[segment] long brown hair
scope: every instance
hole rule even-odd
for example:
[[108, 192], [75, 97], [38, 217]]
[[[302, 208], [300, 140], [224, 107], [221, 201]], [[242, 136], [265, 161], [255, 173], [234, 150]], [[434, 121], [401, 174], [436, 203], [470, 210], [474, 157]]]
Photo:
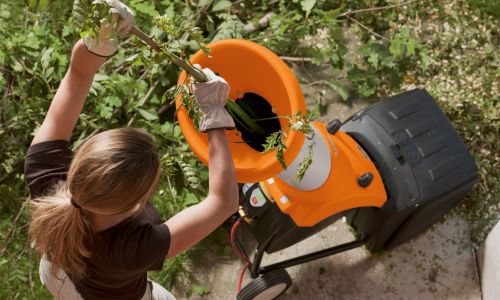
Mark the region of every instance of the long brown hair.
[[155, 144], [151, 136], [142, 130], [127, 128], [109, 130], [96, 135], [81, 145], [75, 154], [68, 171], [67, 181], [55, 185], [52, 192], [45, 196], [32, 200], [32, 217], [30, 225], [30, 236], [39, 252], [46, 255], [48, 260], [52, 263], [52, 275], [57, 276], [57, 270], [61, 269], [76, 276], [85, 276], [85, 259], [92, 255], [92, 250], [89, 243], [92, 235], [87, 216], [93, 213], [104, 214], [115, 214], [129, 211], [138, 205], [144, 206], [149, 198], [155, 193], [160, 171], [160, 163]]

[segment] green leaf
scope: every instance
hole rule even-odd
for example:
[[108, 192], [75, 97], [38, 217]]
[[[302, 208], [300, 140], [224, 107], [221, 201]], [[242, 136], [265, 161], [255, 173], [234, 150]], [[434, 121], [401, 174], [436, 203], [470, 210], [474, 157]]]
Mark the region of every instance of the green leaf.
[[199, 296], [204, 296], [209, 294], [210, 292], [209, 288], [203, 285], [196, 284], [191, 287], [193, 293]]
[[1, 72], [0, 75], [0, 93], [2, 93], [5, 87], [5, 86], [6, 83], [4, 78]]
[[145, 1], [143, 2], [133, 2], [131, 6], [133, 10], [133, 11], [144, 14], [151, 17], [157, 16], [159, 14], [154, 5]]
[[375, 93], [375, 89], [374, 88], [369, 86], [366, 83], [359, 86], [358, 87], [358, 91], [362, 96], [367, 97], [368, 97], [374, 94]]
[[140, 113], [142, 117], [149, 121], [159, 120], [158, 119], [158, 117], [156, 113], [153, 109], [146, 110], [141, 108], [137, 108], [138, 112]]
[[313, 159], [313, 150], [315, 143], [316, 142], [311, 142], [308, 146], [308, 150], [307, 154], [297, 168], [297, 172], [295, 178], [295, 180], [300, 182], [303, 178], [305, 174], [305, 173], [312, 163]]
[[0, 18], [6, 19], [10, 18], [11, 14], [8, 10], [7, 11], [5, 6], [5, 10], [3, 6], [2, 5], [0, 12]]
[[339, 8], [335, 9], [333, 9], [326, 12], [324, 18], [329, 21], [335, 20], [341, 12], [341, 9]]
[[[184, 202], [184, 205], [189, 206], [199, 203], [199, 201], [197, 197], [193, 193], [189, 192], [188, 192], [183, 202]], [[201, 295], [200, 293], [199, 295]]]
[[97, 74], [94, 75], [94, 79], [93, 77], [94, 82], [98, 82], [106, 80], [110, 77], [107, 75], [97, 73]]
[[379, 56], [377, 52], [371, 52], [369, 55], [368, 62], [376, 69], [378, 68]]
[[13, 65], [12, 66], [13, 70], [17, 72], [21, 72], [25, 69], [24, 68], [17, 60], [15, 60]]
[[490, 54], [494, 52], [495, 51], [495, 47], [490, 43], [486, 43], [484, 47], [484, 51], [486, 54]]
[[181, 136], [182, 132], [182, 131], [179, 125], [176, 125], [174, 128], [174, 137], [179, 138]]
[[284, 169], [288, 168], [287, 167], [286, 163], [284, 161], [284, 150], [287, 149], [283, 133], [285, 133], [281, 130], [274, 132], [268, 136], [266, 138], [266, 143], [262, 146], [264, 146], [264, 150], [263, 153], [266, 153], [273, 150], [276, 150], [276, 157], [283, 168]]
[[49, 1], [47, 0], [41, 0], [37, 1], [33, 0], [29, 0], [28, 2], [30, 9], [37, 11], [43, 11], [47, 6]]
[[317, 1], [315, 0], [304, 0], [300, 2], [302, 3], [301, 4], [302, 10], [306, 13], [306, 17], [309, 16], [309, 15], [311, 11], [315, 5]]
[[343, 86], [335, 82], [331, 81], [326, 81], [326, 82], [329, 86], [331, 88], [339, 94], [344, 101], [346, 101], [349, 97], [349, 91]]
[[423, 50], [419, 51], [419, 55], [421, 62], [421, 70], [423, 71], [427, 70], [429, 63], [429, 59], [426, 48], [425, 50], [424, 48]]
[[40, 60], [43, 68], [46, 69], [48, 66], [50, 61], [51, 53], [52, 53], [54, 49], [52, 48], [47, 48], [44, 52], [43, 50], [42, 56]]
[[415, 53], [415, 49], [417, 45], [417, 42], [413, 39], [409, 39], [407, 43], [406, 44], [407, 54], [410, 55], [414, 55]]
[[207, 5], [210, 4], [211, 0], [199, 0], [199, 2], [195, 5], [198, 7], [202, 7]]
[[51, 77], [54, 71], [54, 68], [52, 67], [50, 67], [46, 69], [44, 73], [45, 76], [48, 80]]
[[216, 12], [226, 10], [230, 8], [231, 8], [232, 4], [231, 1], [225, 0], [219, 0], [212, 8], [212, 12]]
[[118, 107], [122, 105], [122, 99], [116, 96], [110, 96], [106, 98], [106, 102], [111, 106], [114, 107]]
[[113, 110], [112, 107], [104, 105], [105, 104], [99, 103], [99, 105], [97, 106], [99, 113], [99, 114], [102, 118], [107, 119], [111, 118]]

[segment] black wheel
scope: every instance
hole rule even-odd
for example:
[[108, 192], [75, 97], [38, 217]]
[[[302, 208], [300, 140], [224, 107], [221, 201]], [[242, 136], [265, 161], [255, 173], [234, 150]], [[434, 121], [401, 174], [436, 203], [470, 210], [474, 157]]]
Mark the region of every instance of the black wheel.
[[237, 296], [237, 300], [268, 300], [275, 299], [282, 294], [291, 286], [292, 282], [291, 278], [285, 269], [279, 269], [272, 271], [268, 272], [252, 281], [243, 288]]

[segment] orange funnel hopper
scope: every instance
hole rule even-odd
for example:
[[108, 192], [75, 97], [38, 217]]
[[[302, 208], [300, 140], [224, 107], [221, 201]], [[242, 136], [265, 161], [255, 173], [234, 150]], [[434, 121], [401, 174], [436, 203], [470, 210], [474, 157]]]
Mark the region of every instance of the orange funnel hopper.
[[[192, 58], [191, 63], [207, 67], [226, 79], [230, 86], [229, 98], [233, 101], [243, 97], [244, 93], [254, 93], [264, 98], [271, 106], [274, 113], [279, 116], [294, 114], [298, 112], [306, 112], [304, 98], [297, 80], [286, 64], [272, 52], [264, 47], [246, 40], [224, 40], [209, 45], [212, 50], [209, 57], [199, 50]], [[283, 170], [277, 159], [274, 151], [263, 154], [246, 144], [237, 130], [231, 130], [226, 132], [235, 165], [238, 182], [256, 182], [271, 178]], [[176, 103], [178, 110], [177, 114], [180, 126], [190, 147], [200, 160], [207, 164], [208, 160], [208, 150], [207, 135], [199, 132], [190, 118], [179, 97]], [[290, 164], [299, 152], [304, 141], [304, 135], [294, 131], [288, 130], [286, 140], [287, 149], [285, 153], [285, 163]], [[281, 128], [285, 128], [289, 125], [287, 119], [280, 119]], [[186, 73], [182, 72], [178, 83], [184, 80]]]

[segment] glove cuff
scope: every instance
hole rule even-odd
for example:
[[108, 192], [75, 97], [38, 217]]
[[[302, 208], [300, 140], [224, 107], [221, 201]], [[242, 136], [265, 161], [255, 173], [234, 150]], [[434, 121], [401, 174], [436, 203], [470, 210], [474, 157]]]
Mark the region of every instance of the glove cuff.
[[116, 42], [114, 39], [102, 40], [97, 41], [96, 39], [92, 38], [88, 35], [86, 35], [83, 40], [84, 44], [89, 52], [90, 52], [98, 56], [108, 58], [114, 55], [115, 55], [118, 50], [118, 47]]
[[199, 126], [200, 132], [206, 132], [210, 130], [219, 129], [226, 129], [230, 130], [235, 128], [235, 124], [233, 119], [223, 106], [213, 109], [204, 114], [200, 122]]

